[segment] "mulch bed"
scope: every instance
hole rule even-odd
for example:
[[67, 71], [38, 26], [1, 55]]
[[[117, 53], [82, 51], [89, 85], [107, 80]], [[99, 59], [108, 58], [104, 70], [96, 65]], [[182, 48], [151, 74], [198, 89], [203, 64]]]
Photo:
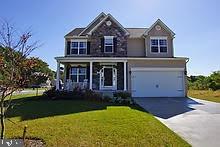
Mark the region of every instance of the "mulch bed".
[[25, 142], [25, 147], [45, 147], [46, 145], [44, 141], [39, 139], [26, 139]]

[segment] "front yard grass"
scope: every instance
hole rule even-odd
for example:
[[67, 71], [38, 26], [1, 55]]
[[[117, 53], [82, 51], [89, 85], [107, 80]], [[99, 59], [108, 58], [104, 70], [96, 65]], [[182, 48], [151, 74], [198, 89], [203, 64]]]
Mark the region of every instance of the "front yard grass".
[[[27, 95], [29, 97], [21, 97], [13, 98], [17, 105], [7, 114], [11, 121], [6, 120], [6, 137], [10, 138], [22, 136], [23, 127], [28, 124], [27, 135], [30, 137], [36, 137], [41, 138], [46, 142], [46, 146], [120, 146], [185, 146], [190, 146], [189, 144], [161, 123], [150, 114], [141, 110], [137, 107], [122, 106], [114, 105], [110, 103], [97, 102], [78, 100], [41, 100], [36, 97], [31, 97]], [[11, 122], [12, 120], [15, 124]]]
[[201, 99], [204, 100], [216, 102], [220, 103], [220, 90], [215, 91], [207, 90], [189, 90], [188, 92], [188, 96], [195, 98]]

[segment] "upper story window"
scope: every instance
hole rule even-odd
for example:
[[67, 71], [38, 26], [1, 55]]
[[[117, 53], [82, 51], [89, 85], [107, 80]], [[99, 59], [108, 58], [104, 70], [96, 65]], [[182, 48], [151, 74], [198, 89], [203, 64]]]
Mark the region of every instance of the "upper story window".
[[154, 53], [167, 53], [168, 49], [167, 51], [167, 38], [165, 37], [153, 37], [150, 39], [151, 43], [150, 41], [151, 45], [150, 43], [151, 47], [151, 52]]
[[114, 36], [104, 36], [104, 52], [107, 53], [113, 53], [114, 47], [114, 41], [113, 43]]
[[87, 54], [87, 41], [85, 40], [75, 40], [71, 42], [71, 54], [76, 55]]

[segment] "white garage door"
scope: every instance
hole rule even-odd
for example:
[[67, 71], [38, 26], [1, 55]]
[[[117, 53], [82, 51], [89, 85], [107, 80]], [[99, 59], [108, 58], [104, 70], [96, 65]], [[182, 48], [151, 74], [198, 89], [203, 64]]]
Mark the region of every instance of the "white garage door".
[[184, 95], [184, 91], [185, 85], [184, 87], [183, 71], [180, 71], [180, 69], [156, 69], [158, 70], [139, 69], [137, 70], [133, 69], [131, 73], [131, 80], [132, 96], [135, 97], [183, 97]]

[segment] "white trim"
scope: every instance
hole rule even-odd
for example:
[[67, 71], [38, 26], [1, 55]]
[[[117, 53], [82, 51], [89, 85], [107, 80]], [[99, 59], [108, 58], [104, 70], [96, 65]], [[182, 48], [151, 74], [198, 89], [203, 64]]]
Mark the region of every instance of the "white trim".
[[148, 57], [142, 58], [135, 58], [129, 57], [126, 59], [131, 60], [188, 60], [189, 58], [184, 57], [180, 57], [166, 58], [146, 58]]
[[[166, 36], [153, 36], [151, 37], [150, 38], [150, 53], [153, 54], [168, 54], [168, 40]], [[160, 40], [166, 40], [166, 42], [167, 52], [160, 52]], [[158, 49], [158, 52], [152, 52], [151, 46], [152, 48], [151, 40], [157, 40], [158, 42], [158, 47], [157, 45]]]
[[107, 66], [117, 66], [117, 63], [113, 63], [103, 62], [105, 63], [101, 62], [100, 65]]
[[77, 66], [86, 67], [87, 65], [88, 64], [83, 64], [75, 63], [71, 63], [70, 66]]
[[127, 89], [127, 62], [125, 60], [124, 65], [124, 91], [128, 90]]
[[[71, 78], [71, 76], [76, 76], [77, 77], [77, 81], [75, 81], [73, 82], [80, 83], [79, 78], [80, 75], [85, 76], [85, 79], [88, 79], [86, 78], [87, 76], [87, 68], [85, 67], [80, 67], [74, 66], [76, 67], [72, 66], [74, 67], [70, 67], [69, 72], [69, 79], [73, 80]], [[85, 74], [79, 73], [79, 68], [85, 68]], [[76, 68], [77, 72], [76, 74], [71, 73], [72, 68]]]
[[165, 36], [151, 36], [150, 39], [167, 39], [169, 37]]
[[[99, 90], [117, 90], [117, 69], [112, 66], [103, 66], [101, 70], [100, 68], [99, 76], [100, 74], [99, 85]], [[105, 77], [104, 76], [104, 72], [105, 68], [111, 68], [112, 70], [112, 86], [104, 86]], [[101, 74], [103, 74], [103, 76], [102, 78]], [[103, 82], [102, 83], [102, 79], [103, 77]], [[115, 71], [115, 76], [114, 74]], [[114, 84], [115, 81], [115, 86]]]
[[113, 39], [115, 37], [113, 36], [104, 36], [105, 39]]
[[[104, 53], [114, 53], [114, 36], [104, 36]], [[105, 42], [106, 39], [111, 39], [112, 41], [112, 45], [106, 45]], [[111, 46], [112, 47], [112, 51], [110, 52], [106, 52], [106, 46]]]
[[135, 58], [137, 57], [90, 57], [92, 56], [86, 57], [71, 57], [67, 56], [69, 57], [56, 57], [54, 58], [58, 61], [67, 62], [91, 62], [89, 61], [98, 62], [123, 62], [129, 60], [185, 60], [185, 61], [189, 59], [190, 58], [182, 57], [166, 58], [155, 58], [139, 57]]
[[90, 74], [89, 85], [89, 89], [93, 90], [92, 89], [92, 85], [93, 77], [92, 79], [93, 75], [92, 72], [93, 74], [93, 63], [94, 62], [90, 61]]
[[185, 71], [184, 73], [185, 69], [184, 68], [184, 71], [182, 73], [182, 78], [183, 82], [182, 80], [183, 86], [182, 84], [183, 88], [184, 95], [186, 95], [186, 80]]
[[60, 90], [60, 82], [59, 84], [60, 78], [60, 63], [61, 62], [57, 61], [57, 65], [56, 78], [56, 90]]
[[129, 32], [116, 20], [111, 14], [107, 14], [105, 18], [92, 29], [91, 29], [89, 33], [88, 31], [88, 35], [91, 35], [93, 31], [97, 29], [104, 21], [105, 23], [105, 21], [109, 16], [123, 31], [127, 34], [125, 35], [129, 35]]
[[159, 68], [154, 68], [140, 67], [133, 67], [132, 66], [131, 71], [184, 71], [184, 68], [167, 68], [163, 67]]
[[161, 26], [162, 24], [162, 27], [166, 30], [171, 33], [171, 34], [174, 39], [175, 33], [167, 26], [159, 19], [152, 25], [151, 26], [151, 27], [144, 32], [145, 37], [147, 34], [148, 36], [149, 31], [150, 32], [159, 22]]
[[74, 42], [87, 42], [87, 39], [83, 38], [85, 39], [76, 38], [78, 39], [72, 39], [69, 41]]
[[88, 39], [88, 36], [77, 36], [73, 35], [75, 36], [64, 36], [65, 39]]
[[[70, 42], [70, 55], [87, 55], [87, 39], [71, 39], [71, 42]], [[85, 49], [86, 49], [86, 53], [85, 54], [81, 54], [79, 53], [80, 52], [80, 44], [82, 42], [86, 44]], [[77, 42], [78, 44], [77, 50], [79, 50], [77, 51], [77, 54], [72, 54], [72, 49], [74, 49], [74, 48], [72, 48], [72, 44], [73, 42]], [[76, 48], [75, 48], [76, 49]]]
[[90, 23], [89, 24], [82, 32], [80, 32], [78, 36], [79, 36], [84, 32], [97, 20], [102, 16], [106, 17], [105, 16], [107, 15], [103, 12], [102, 12]]

